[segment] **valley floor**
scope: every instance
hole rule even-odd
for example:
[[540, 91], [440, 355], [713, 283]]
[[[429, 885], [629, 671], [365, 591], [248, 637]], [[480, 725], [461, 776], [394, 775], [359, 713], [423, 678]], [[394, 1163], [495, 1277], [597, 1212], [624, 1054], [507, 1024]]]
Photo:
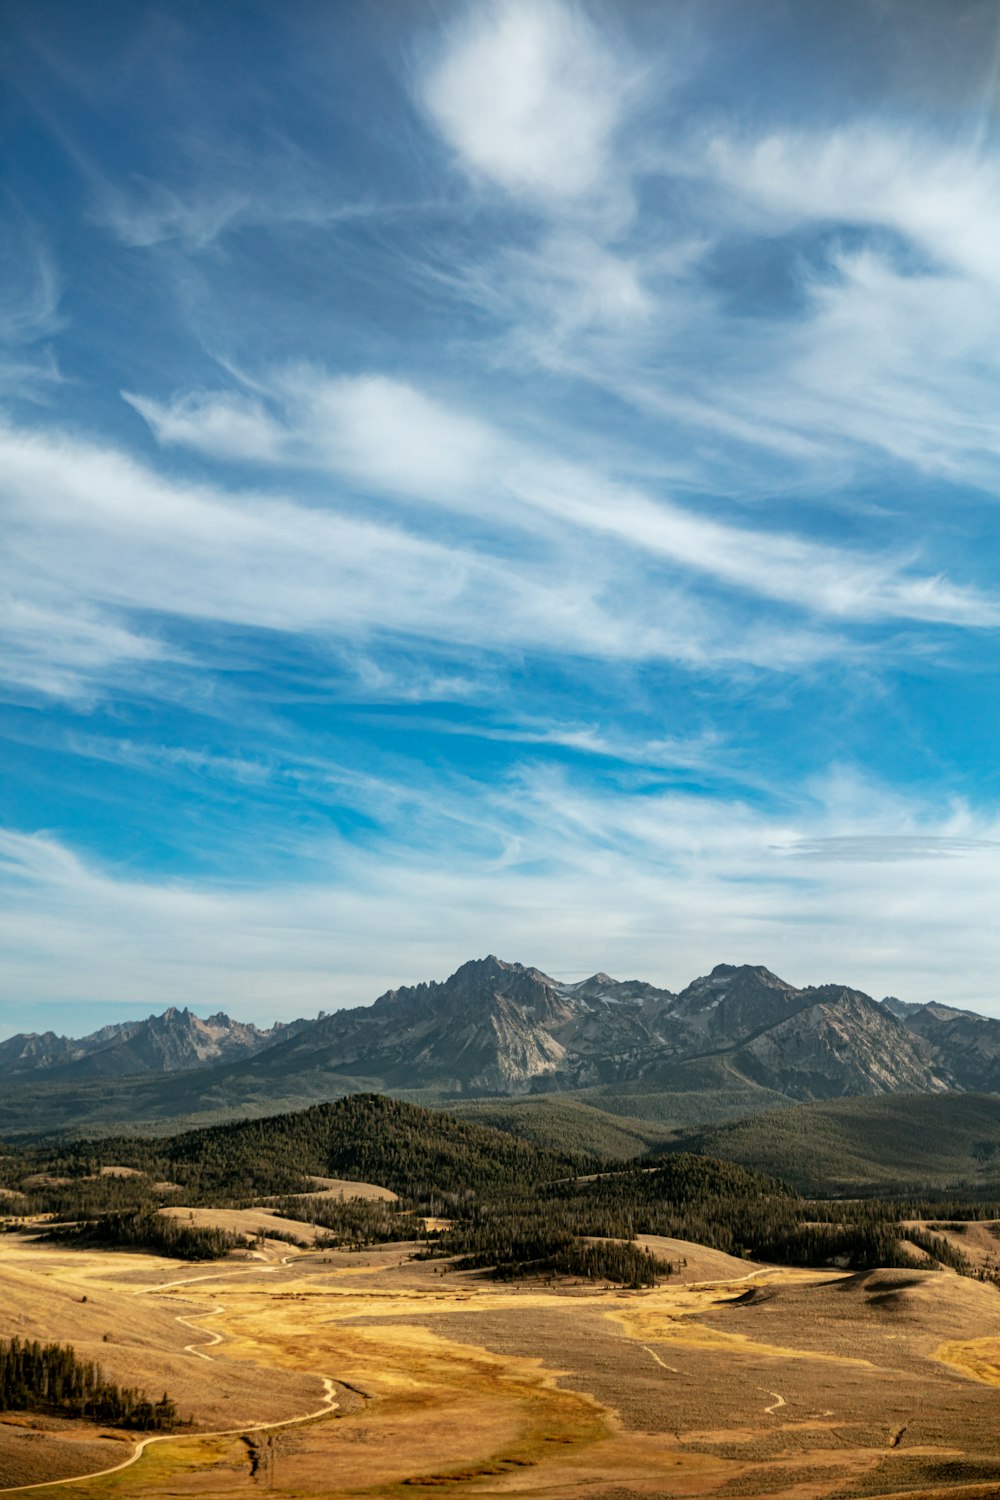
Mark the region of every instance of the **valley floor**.
[[[132, 1436], [54, 1419], [0, 1417], [0, 1491], [71, 1499], [239, 1496], [261, 1491], [300, 1497], [507, 1496], [549, 1500], [772, 1496], [808, 1500], [877, 1496], [997, 1497], [1000, 1487], [1000, 1292], [943, 1272], [887, 1271], [853, 1274], [757, 1267], [674, 1241], [657, 1248], [688, 1266], [655, 1291], [623, 1291], [540, 1281], [504, 1285], [409, 1258], [412, 1247], [396, 1245], [365, 1253], [297, 1252], [270, 1241], [257, 1260], [190, 1266], [142, 1255], [57, 1250], [10, 1233], [0, 1238], [0, 1335], [69, 1341], [116, 1380], [169, 1391], [194, 1426], [139, 1447]], [[11, 1490], [56, 1479], [60, 1487]]]

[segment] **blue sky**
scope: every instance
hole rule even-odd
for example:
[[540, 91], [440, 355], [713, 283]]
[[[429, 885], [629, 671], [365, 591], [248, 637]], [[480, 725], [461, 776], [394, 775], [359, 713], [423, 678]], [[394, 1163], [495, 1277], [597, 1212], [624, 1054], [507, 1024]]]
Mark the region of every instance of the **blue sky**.
[[366, 1002], [390, 984], [438, 976], [489, 950], [573, 979], [600, 968], [677, 987], [719, 961], [765, 963], [796, 983], [831, 981], [1000, 1012], [994, 911], [1000, 870], [997, 497], [1000, 484], [1000, 137], [997, 130], [998, 14], [994, 3], [645, 3], [89, 4], [6, 0], [0, 201], [0, 572], [0, 1031], [85, 1028], [176, 1003], [264, 1020]]

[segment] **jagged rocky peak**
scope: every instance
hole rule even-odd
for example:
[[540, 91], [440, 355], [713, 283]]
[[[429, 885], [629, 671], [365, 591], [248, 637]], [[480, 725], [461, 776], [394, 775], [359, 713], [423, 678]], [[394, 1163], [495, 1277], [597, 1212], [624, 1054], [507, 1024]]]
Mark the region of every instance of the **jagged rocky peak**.
[[762, 965], [719, 963], [713, 967], [709, 974], [695, 979], [680, 993], [691, 994], [708, 989], [717, 990], [732, 985], [734, 981], [745, 984], [757, 984], [766, 988], [781, 990], [787, 992], [794, 992], [794, 987]]
[[732, 1076], [796, 1098], [835, 1097], [847, 1093], [952, 1087], [1000, 1088], [1000, 1022], [930, 1005], [898, 1019], [891, 1006], [839, 985], [796, 988], [762, 965], [721, 963], [676, 994], [640, 980], [616, 980], [604, 970], [566, 984], [536, 968], [488, 955], [462, 963], [448, 978], [390, 990], [373, 1003], [262, 1032], [219, 1011], [205, 1020], [173, 1005], [161, 1016], [109, 1027], [80, 1041], [52, 1036], [12, 1038], [0, 1045], [0, 1079], [46, 1070], [50, 1077], [96, 1078], [187, 1069], [225, 1062], [230, 1073], [245, 1062], [256, 1083], [272, 1078], [282, 1090], [304, 1074], [375, 1080], [388, 1090], [430, 1086], [460, 1093], [513, 1093], [686, 1077], [678, 1069], [714, 1055]]
[[719, 963], [708, 975], [697, 978], [678, 995], [679, 1008], [691, 1013], [701, 1010], [714, 1010], [724, 1005], [727, 1011], [761, 1007], [769, 1014], [787, 1013], [788, 1006], [797, 1001], [803, 993], [763, 966]]
[[[173, 1028], [188, 1027], [192, 1024], [204, 1024], [186, 1007], [180, 1008], [171, 1004], [160, 1015], [150, 1014], [146, 1019], [146, 1023], [131, 1023], [132, 1027], [144, 1024], [168, 1029]], [[130, 1023], [122, 1023], [127, 1027]]]
[[483, 959], [470, 961], [460, 967], [447, 983], [463, 984], [468, 983], [478, 984], [491, 983], [499, 988], [506, 989], [525, 980], [553, 988], [559, 988], [558, 982], [536, 968], [498, 959], [494, 954]]
[[143, 1020], [109, 1024], [82, 1038], [22, 1035], [0, 1044], [0, 1076], [12, 1076], [39, 1068], [51, 1070], [73, 1068], [79, 1077], [110, 1077], [149, 1072], [171, 1072], [220, 1061], [248, 1057], [269, 1044], [285, 1026], [263, 1031], [251, 1023], [234, 1021], [221, 1011], [204, 1021], [188, 1009], [171, 1005], [162, 1014], [151, 1014]]
[[444, 981], [423, 982], [413, 986], [403, 986], [386, 992], [374, 1005], [381, 1008], [404, 1009], [438, 1009], [443, 1006], [480, 1005], [492, 998], [505, 998], [530, 1007], [539, 1004], [546, 1005], [561, 989], [557, 982], [537, 969], [489, 956], [467, 961]]
[[568, 998], [584, 1000], [600, 1006], [634, 1006], [663, 1005], [676, 999], [673, 992], [657, 987], [646, 981], [633, 979], [620, 981], [601, 971], [581, 981], [561, 986], [562, 994]]
[[888, 995], [882, 998], [879, 1003], [882, 1008], [899, 1019], [905, 1019], [923, 1008], [920, 1003], [906, 1002], [895, 996]]

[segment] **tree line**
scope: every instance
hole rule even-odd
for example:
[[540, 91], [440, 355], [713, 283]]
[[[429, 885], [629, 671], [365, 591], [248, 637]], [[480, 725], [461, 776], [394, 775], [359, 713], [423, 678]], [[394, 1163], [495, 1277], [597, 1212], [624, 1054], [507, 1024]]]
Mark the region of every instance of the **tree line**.
[[246, 1246], [247, 1236], [215, 1227], [195, 1225], [151, 1209], [130, 1213], [113, 1213], [71, 1223], [53, 1225], [40, 1235], [44, 1240], [85, 1248], [138, 1249], [184, 1260], [197, 1261], [220, 1259], [232, 1250]]
[[0, 1340], [0, 1411], [45, 1411], [142, 1431], [169, 1430], [178, 1424], [176, 1403], [165, 1392], [157, 1402], [136, 1388], [120, 1387], [106, 1378], [97, 1363], [78, 1358], [72, 1346], [15, 1339]]

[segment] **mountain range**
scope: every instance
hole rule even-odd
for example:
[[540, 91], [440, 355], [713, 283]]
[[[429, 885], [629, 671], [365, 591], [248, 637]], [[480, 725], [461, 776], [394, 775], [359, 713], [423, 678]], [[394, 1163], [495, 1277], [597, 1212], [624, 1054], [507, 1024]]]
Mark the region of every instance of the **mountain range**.
[[736, 1073], [757, 1085], [797, 1099], [908, 1090], [942, 1090], [955, 1085], [947, 1069], [933, 1061], [928, 1043], [888, 1010], [859, 992], [833, 984], [799, 991], [762, 967], [720, 965], [676, 994], [640, 981], [617, 981], [602, 972], [576, 984], [561, 983], [538, 970], [491, 957], [463, 964], [448, 980], [391, 990], [367, 1007], [329, 1015], [276, 1041], [245, 1064], [248, 1071], [276, 1076], [317, 1069], [376, 1080], [386, 1089], [436, 1089], [447, 1095], [487, 1095], [579, 1090], [597, 1086], [656, 1083], [685, 1062], [724, 1057]]
[[80, 1039], [67, 1038], [53, 1032], [18, 1034], [0, 1043], [0, 1080], [44, 1074], [47, 1080], [126, 1076], [135, 1074], [175, 1072], [250, 1056], [305, 1022], [279, 1023], [264, 1031], [249, 1023], [235, 1021], [220, 1012], [203, 1020], [186, 1009], [169, 1008], [164, 1013], [142, 1020], [107, 1025]]
[[721, 964], [677, 993], [637, 980], [616, 980], [602, 972], [576, 983], [562, 983], [537, 969], [489, 957], [465, 963], [446, 980], [392, 989], [367, 1006], [261, 1029], [219, 1013], [203, 1021], [186, 1008], [103, 1028], [79, 1040], [46, 1033], [15, 1036], [0, 1044], [0, 1128], [12, 1134], [39, 1128], [39, 1115], [53, 1129], [106, 1121], [118, 1124], [255, 1114], [372, 1088], [426, 1100], [570, 1096], [616, 1113], [687, 1125], [748, 1115], [787, 1103], [902, 1092], [1000, 1091], [1000, 1021], [939, 1004], [915, 1006], [834, 984], [796, 988], [761, 966]]

